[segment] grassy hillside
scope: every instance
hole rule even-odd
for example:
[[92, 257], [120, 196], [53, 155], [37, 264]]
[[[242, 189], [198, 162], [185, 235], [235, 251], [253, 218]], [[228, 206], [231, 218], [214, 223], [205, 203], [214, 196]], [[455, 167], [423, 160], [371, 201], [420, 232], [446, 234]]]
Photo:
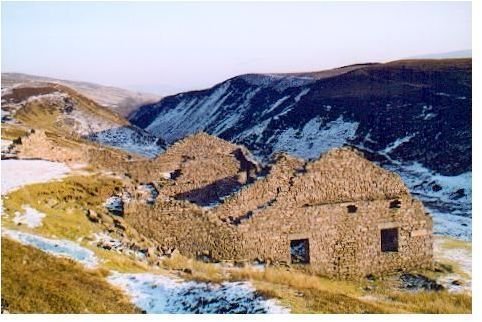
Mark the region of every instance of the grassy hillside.
[[[51, 93], [60, 93], [67, 94], [72, 104], [74, 104], [76, 110], [81, 111], [83, 120], [79, 121], [92, 122], [103, 122], [107, 124], [122, 126], [129, 124], [124, 118], [67, 87], [56, 84], [48, 84], [44, 87], [40, 88], [15, 88], [11, 90], [13, 94], [3, 95], [6, 100], [12, 99], [15, 102], [20, 102], [26, 100], [30, 97], [34, 96], [41, 88], [45, 90], [40, 94]], [[36, 128], [41, 128], [53, 131], [59, 131], [69, 135], [72, 130], [72, 121], [63, 120], [68, 116], [63, 110], [65, 107], [65, 101], [58, 101], [32, 100], [26, 102], [24, 107], [20, 108], [15, 115], [16, 119], [29, 126]]]
[[2, 305], [11, 313], [138, 313], [138, 309], [128, 301], [121, 291], [114, 288], [104, 280], [105, 270], [86, 270], [81, 265], [69, 260], [51, 256], [34, 248], [23, 245], [2, 237]]
[[32, 83], [55, 83], [64, 85], [74, 89], [83, 95], [112, 110], [126, 117], [141, 105], [157, 101], [162, 97], [158, 95], [150, 93], [142, 93], [124, 89], [86, 82], [56, 79], [47, 77], [32, 75], [17, 73], [1, 73], [2, 85], [7, 86], [11, 86], [19, 84]]

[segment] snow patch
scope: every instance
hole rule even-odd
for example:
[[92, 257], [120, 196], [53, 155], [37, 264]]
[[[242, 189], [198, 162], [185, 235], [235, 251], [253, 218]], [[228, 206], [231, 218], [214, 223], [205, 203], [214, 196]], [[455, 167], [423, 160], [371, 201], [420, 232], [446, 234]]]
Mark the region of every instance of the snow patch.
[[417, 133], [415, 133], [402, 138], [399, 138], [390, 144], [383, 150], [382, 149], [379, 153], [385, 156], [391, 160], [391, 158], [387, 156], [400, 146], [405, 143], [408, 143], [412, 138], [416, 136]]
[[262, 138], [262, 135], [270, 123], [272, 119], [270, 118], [269, 118], [254, 126], [249, 128], [241, 133], [236, 137], [238, 140], [241, 139], [254, 135], [256, 138], [255, 142], [259, 142]]
[[50, 254], [57, 256], [69, 258], [83, 264], [89, 268], [95, 268], [98, 264], [98, 260], [93, 251], [80, 246], [72, 241], [62, 240], [50, 239], [35, 235], [18, 231], [3, 229], [2, 234], [15, 240], [22, 244], [32, 246]]
[[124, 202], [121, 196], [111, 196], [105, 201], [104, 205], [108, 211], [114, 214], [118, 215], [122, 215], [124, 210]]
[[418, 162], [407, 164], [388, 165], [386, 168], [399, 173], [413, 194], [423, 201], [426, 208], [433, 214], [434, 224], [434, 231], [438, 234], [447, 235], [466, 240], [471, 240], [472, 234], [472, 172], [468, 172], [455, 176], [447, 176], [441, 175], [426, 168]]
[[[434, 253], [438, 259], [444, 259], [456, 263], [465, 276], [455, 273], [446, 275], [438, 279], [437, 282], [442, 285], [451, 292], [470, 292], [472, 288], [472, 254], [469, 249], [457, 247], [458, 248], [452, 248], [442, 247], [446, 240], [436, 238], [434, 241]], [[454, 283], [454, 281], [463, 281], [463, 283]]]
[[302, 129], [298, 130], [291, 128], [285, 130], [282, 134], [278, 136], [277, 142], [274, 146], [274, 151], [283, 151], [298, 157], [307, 158], [317, 158], [321, 154], [333, 148], [343, 146], [349, 140], [354, 137], [359, 124], [358, 122], [346, 122], [341, 115], [339, 118], [324, 125], [321, 119], [317, 117], [310, 120]]
[[280, 92], [293, 87], [299, 87], [310, 84], [316, 81], [314, 78], [307, 76], [291, 76], [271, 74], [247, 74], [240, 77], [250, 84], [256, 86], [269, 87]]
[[425, 115], [423, 119], [426, 120], [424, 121], [430, 120], [436, 117], [437, 115], [434, 113], [429, 113]]
[[220, 284], [206, 283], [190, 281], [183, 281], [159, 275], [146, 273], [140, 274], [124, 274], [115, 272], [107, 279], [113, 284], [125, 290], [130, 296], [135, 304], [148, 313], [209, 313], [213, 314], [228, 313], [289, 313], [287, 309], [278, 305], [275, 300], [266, 300], [256, 292], [250, 283], [244, 282], [227, 282]]
[[308, 87], [307, 89], [303, 89], [295, 98], [295, 102], [297, 102], [298, 103], [302, 97], [306, 95], [310, 90]]
[[21, 160], [10, 159], [1, 161], [2, 174], [1, 181], [2, 196], [25, 185], [44, 182], [56, 179], [60, 179], [70, 172], [70, 168], [62, 163], [40, 160]]
[[[241, 99], [243, 103], [239, 105], [236, 105], [236, 113], [232, 113], [226, 117], [227, 116], [222, 116], [222, 121], [213, 129], [212, 134], [215, 135], [220, 135], [223, 131], [233, 127], [240, 121], [243, 116], [245, 111], [249, 108], [252, 99], [262, 88], [258, 88], [251, 91], [246, 91], [246, 92]], [[207, 121], [209, 122], [219, 116], [219, 111], [218, 110], [214, 116], [213, 114], [213, 119]], [[208, 125], [206, 124], [205, 128]]]
[[285, 96], [278, 100], [266, 110], [265, 111], [264, 110], [262, 115], [268, 114], [269, 113], [274, 110], [284, 102], [291, 97], [288, 94], [288, 96]]
[[24, 213], [16, 212], [13, 220], [17, 225], [19, 224], [23, 224], [30, 228], [34, 228], [38, 227], [42, 225], [42, 221], [45, 216], [45, 214], [40, 212], [35, 209], [28, 206], [23, 206]]
[[119, 127], [107, 129], [100, 132], [93, 133], [87, 136], [89, 140], [105, 145], [120, 149], [129, 152], [152, 158], [163, 152], [164, 150], [160, 143], [160, 139], [157, 137], [149, 134], [143, 130], [128, 126], [122, 126], [124, 127]]

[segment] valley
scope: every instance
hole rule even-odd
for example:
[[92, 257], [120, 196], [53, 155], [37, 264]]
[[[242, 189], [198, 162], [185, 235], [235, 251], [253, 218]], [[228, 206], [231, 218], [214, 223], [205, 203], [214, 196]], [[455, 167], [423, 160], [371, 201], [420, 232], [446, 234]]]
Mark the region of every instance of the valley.
[[[2, 312], [89, 313], [99, 312], [166, 313], [470, 313], [472, 309], [471, 188], [471, 59], [433, 61], [415, 60], [378, 64], [363, 64], [314, 73], [247, 75], [235, 77], [207, 90], [177, 94], [138, 108], [120, 110], [101, 104], [102, 100], [70, 84], [31, 77], [2, 85]], [[250, 261], [236, 258], [245, 243], [237, 233], [238, 229], [249, 237], [248, 224], [265, 216], [270, 209], [287, 210], [292, 203], [306, 208], [315, 202], [303, 179], [330, 184], [349, 174], [353, 179], [340, 194], [356, 193], [363, 196], [358, 205], [372, 202], [370, 193], [400, 202], [409, 189], [414, 197], [421, 199], [434, 220], [433, 267], [342, 280], [322, 274], [313, 267], [273, 260], [262, 254]], [[77, 276], [85, 283], [70, 283], [63, 292], [52, 286], [66, 274]], [[321, 187], [317, 188], [337, 205], [352, 201]], [[324, 164], [341, 171], [322, 181], [317, 181], [316, 172], [329, 173]], [[387, 181], [362, 181], [370, 174]], [[93, 301], [81, 300], [95, 288]], [[37, 281], [32, 272], [35, 268], [43, 272]], [[48, 298], [40, 305], [35, 301], [38, 296]], [[226, 254], [235, 254], [231, 260], [221, 258]], [[354, 165], [350, 173], [342, 165]], [[52, 275], [47, 273], [48, 266], [54, 267]], [[13, 267], [23, 274], [14, 275]], [[22, 254], [22, 262], [15, 254]]]

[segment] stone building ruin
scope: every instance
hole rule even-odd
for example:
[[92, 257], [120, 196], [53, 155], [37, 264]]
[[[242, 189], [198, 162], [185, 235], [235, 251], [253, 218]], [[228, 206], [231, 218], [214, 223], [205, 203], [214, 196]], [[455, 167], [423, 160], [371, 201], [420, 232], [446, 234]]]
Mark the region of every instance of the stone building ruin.
[[[236, 150], [229, 142], [225, 147], [217, 150], [212, 147], [208, 149], [220, 154], [213, 159], [196, 164], [195, 159], [183, 165], [184, 169], [206, 169], [206, 164], [220, 165], [221, 159], [228, 165], [226, 174], [243, 183], [240, 189], [226, 197], [214, 206], [202, 207], [187, 200], [173, 200], [169, 202], [158, 202], [152, 206], [131, 204], [126, 212], [126, 220], [146, 236], [153, 239], [162, 247], [175, 248], [185, 255], [193, 257], [208, 257], [216, 261], [252, 261], [298, 265], [308, 265], [315, 271], [323, 275], [340, 278], [353, 278], [419, 268], [431, 268], [433, 256], [432, 245], [432, 220], [420, 201], [411, 196], [407, 188], [399, 176], [378, 166], [367, 160], [357, 151], [347, 148], [334, 149], [321, 156], [318, 160], [308, 162], [283, 154], [279, 154], [264, 174], [254, 164], [239, 166], [239, 155], [233, 159], [232, 152]], [[159, 190], [174, 197], [191, 186], [199, 189], [202, 185], [191, 172], [181, 183]], [[250, 173], [251, 181], [239, 176], [240, 171]], [[214, 183], [220, 180], [220, 170], [213, 175]], [[202, 134], [202, 140], [211, 140], [209, 136]], [[205, 174], [216, 169], [213, 165]], [[204, 183], [213, 181], [203, 177]], [[177, 150], [178, 157], [184, 154]], [[177, 166], [170, 164], [171, 170]]]

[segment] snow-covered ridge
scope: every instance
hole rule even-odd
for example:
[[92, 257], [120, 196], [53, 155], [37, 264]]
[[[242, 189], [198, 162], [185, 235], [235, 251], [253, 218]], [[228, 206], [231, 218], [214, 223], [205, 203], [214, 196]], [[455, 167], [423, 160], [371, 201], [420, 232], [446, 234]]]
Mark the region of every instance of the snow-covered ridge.
[[168, 111], [160, 117], [158, 117], [145, 129], [149, 132], [159, 135], [169, 143], [182, 138], [186, 136], [190, 133], [194, 133], [204, 129], [207, 125], [206, 122], [213, 118], [213, 117], [230, 94], [229, 88], [230, 82], [228, 81], [220, 86], [210, 95], [200, 100], [193, 98], [184, 101], [174, 109]]
[[280, 92], [288, 88], [293, 87], [298, 87], [310, 84], [316, 81], [314, 78], [306, 76], [291, 76], [271, 74], [247, 74], [247, 75], [238, 76], [247, 82], [251, 85], [260, 86], [266, 87], [269, 86], [275, 89]]
[[[283, 151], [295, 156], [310, 159], [319, 157], [321, 153], [323, 153], [333, 148], [342, 146], [350, 140], [354, 135], [358, 127], [358, 122], [345, 122], [341, 115], [337, 120], [324, 124], [320, 118], [314, 118], [304, 125], [301, 130], [296, 130], [292, 128], [285, 130], [282, 134], [278, 136], [276, 142], [273, 146], [275, 151]], [[322, 130], [323, 135], [319, 135]]]

